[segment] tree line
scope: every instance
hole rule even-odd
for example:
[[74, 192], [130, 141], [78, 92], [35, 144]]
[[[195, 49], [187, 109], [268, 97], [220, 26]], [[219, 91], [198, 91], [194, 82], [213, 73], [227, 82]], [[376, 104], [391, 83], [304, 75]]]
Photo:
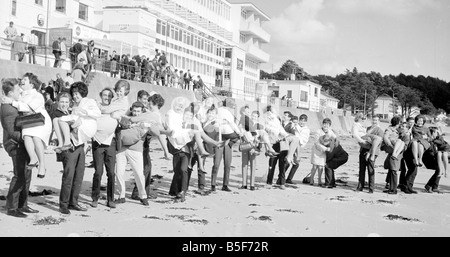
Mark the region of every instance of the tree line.
[[290, 79], [292, 74], [295, 74], [296, 80], [308, 80], [322, 85], [322, 91], [340, 100], [338, 107], [342, 108], [345, 106], [351, 108], [352, 112], [367, 110], [365, 112], [373, 115], [376, 107], [376, 99], [384, 94], [395, 98], [394, 107], [401, 107], [402, 113], [405, 117], [410, 115], [414, 107], [420, 108], [422, 114], [431, 115], [435, 115], [444, 111], [450, 114], [450, 83], [431, 77], [406, 75], [402, 73], [398, 75], [382, 75], [378, 72], [359, 72], [357, 68], [353, 68], [335, 76], [321, 75], [314, 76], [309, 74], [294, 61], [288, 59], [281, 67], [279, 71], [271, 74], [261, 70], [260, 75], [261, 79], [268, 79], [283, 80]]

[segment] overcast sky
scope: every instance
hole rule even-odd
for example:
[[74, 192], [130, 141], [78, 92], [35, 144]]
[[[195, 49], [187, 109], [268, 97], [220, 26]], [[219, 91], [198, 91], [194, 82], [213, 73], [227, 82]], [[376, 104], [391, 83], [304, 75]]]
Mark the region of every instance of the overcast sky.
[[262, 69], [268, 72], [278, 71], [282, 63], [289, 59], [294, 60], [310, 74], [315, 75], [324, 74], [334, 76], [354, 67], [363, 72], [377, 71], [384, 75], [403, 73], [407, 75], [420, 75], [437, 77], [450, 83], [450, 0], [444, 0], [228, 0], [232, 3], [241, 2], [251, 2], [264, 12], [271, 17], [271, 21], [265, 23], [262, 27], [271, 34], [271, 42], [262, 47], [271, 55], [270, 63], [263, 65]]

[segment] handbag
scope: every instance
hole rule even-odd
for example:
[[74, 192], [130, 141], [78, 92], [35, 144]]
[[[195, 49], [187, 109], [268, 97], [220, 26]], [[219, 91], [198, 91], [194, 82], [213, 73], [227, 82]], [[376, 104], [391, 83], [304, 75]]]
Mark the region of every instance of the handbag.
[[252, 142], [248, 141], [245, 137], [241, 137], [241, 143], [239, 145], [239, 151], [242, 152], [249, 151], [255, 147]]
[[15, 126], [18, 128], [25, 129], [34, 127], [43, 126], [45, 123], [45, 118], [42, 113], [37, 113], [28, 105], [33, 114], [25, 115], [17, 117], [15, 121]]

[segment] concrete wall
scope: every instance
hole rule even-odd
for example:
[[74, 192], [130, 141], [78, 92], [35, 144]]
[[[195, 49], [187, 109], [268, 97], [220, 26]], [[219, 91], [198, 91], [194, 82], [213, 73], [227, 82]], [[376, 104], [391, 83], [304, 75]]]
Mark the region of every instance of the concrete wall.
[[19, 63], [19, 62], [0, 59], [0, 79], [7, 78], [21, 78], [25, 73], [30, 72], [38, 76], [38, 77], [43, 83], [47, 83], [51, 80], [56, 80], [56, 74], [59, 72], [64, 79], [68, 70], [46, 67], [39, 65], [35, 65], [24, 63]]

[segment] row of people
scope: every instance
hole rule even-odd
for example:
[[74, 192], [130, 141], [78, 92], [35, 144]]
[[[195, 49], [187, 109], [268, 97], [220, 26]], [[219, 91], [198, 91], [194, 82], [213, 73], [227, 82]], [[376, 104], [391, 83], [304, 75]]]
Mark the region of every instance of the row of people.
[[[272, 185], [275, 168], [279, 162], [279, 175], [276, 184], [283, 190], [286, 183], [293, 183], [292, 179], [300, 164], [300, 152], [309, 141], [311, 133], [306, 125], [308, 117], [304, 115], [296, 117], [286, 112], [284, 120], [280, 119], [273, 107], [268, 106], [261, 115], [258, 111], [251, 112], [248, 107], [244, 108], [239, 124], [232, 113], [235, 107], [232, 101], [225, 101], [220, 104], [214, 96], [199, 103], [180, 97], [174, 98], [170, 110], [165, 116], [159, 113], [165, 99], [157, 93], [138, 92], [138, 101], [129, 106], [128, 99], [131, 84], [121, 79], [113, 89], [105, 88], [100, 94], [100, 102], [87, 98], [88, 88], [82, 81], [72, 84], [69, 91], [58, 95], [58, 107], [49, 115], [43, 107], [43, 97], [37, 91], [41, 83], [34, 74], [27, 73], [20, 82], [14, 79], [3, 80], [2, 87], [5, 96], [2, 100], [2, 125], [5, 131], [5, 148], [13, 159], [15, 178], [11, 184], [7, 206], [8, 214], [24, 218], [26, 212], [35, 212], [26, 205], [26, 197], [23, 192], [28, 190], [32, 169], [38, 169], [38, 177], [45, 178], [45, 164], [42, 156], [54, 129], [59, 144], [55, 150], [64, 167], [60, 196], [60, 212], [69, 215], [71, 210], [87, 211], [77, 203], [85, 168], [85, 146], [92, 140], [95, 173], [93, 179], [91, 207], [97, 207], [100, 196], [100, 182], [105, 167], [108, 178], [106, 205], [113, 209], [118, 204], [126, 202], [124, 174], [126, 164], [131, 163], [136, 183], [131, 199], [139, 200], [143, 205], [149, 205], [148, 200], [155, 197], [150, 190], [151, 179], [150, 140], [155, 137], [160, 141], [167, 159], [172, 155], [174, 173], [169, 194], [184, 202], [194, 166], [198, 168], [198, 194], [205, 194], [206, 175], [205, 164], [208, 157], [214, 157], [211, 175], [211, 190], [216, 191], [218, 168], [224, 158], [224, 172], [222, 190], [230, 193], [229, 182], [232, 158], [232, 147], [239, 141], [252, 143], [252, 147], [242, 152], [242, 189], [248, 188], [247, 175], [250, 166], [250, 190], [256, 190], [255, 179], [255, 159], [264, 149], [270, 160], [266, 185]], [[325, 170], [325, 186], [335, 188], [334, 170], [347, 162], [348, 156], [331, 128], [331, 120], [324, 119], [320, 130], [313, 134], [316, 141], [313, 146], [311, 157], [312, 170], [308, 181], [313, 185], [316, 172], [321, 185], [321, 173]], [[406, 141], [405, 130], [400, 130], [394, 120], [388, 134], [376, 127], [378, 118], [374, 118], [372, 127], [366, 133], [384, 138], [384, 147], [393, 149], [398, 140]], [[45, 125], [20, 130], [14, 126], [14, 119], [22, 112], [41, 112], [45, 118]], [[373, 168], [379, 148], [371, 149], [375, 141], [369, 141], [371, 137], [360, 135], [361, 152], [360, 161]], [[403, 151], [394, 157], [391, 151], [388, 157], [390, 186], [397, 188], [394, 181], [396, 165], [402, 158]], [[357, 190], [363, 190], [365, 171], [360, 169], [360, 183]], [[373, 193], [374, 173], [369, 173], [369, 188]], [[114, 197], [116, 178], [118, 183], [118, 200]], [[442, 150], [437, 156], [442, 160], [447, 156]], [[284, 173], [292, 166], [287, 180]], [[421, 163], [413, 161], [416, 168]], [[399, 134], [394, 137], [390, 133]], [[437, 189], [433, 185], [430, 190]]]

